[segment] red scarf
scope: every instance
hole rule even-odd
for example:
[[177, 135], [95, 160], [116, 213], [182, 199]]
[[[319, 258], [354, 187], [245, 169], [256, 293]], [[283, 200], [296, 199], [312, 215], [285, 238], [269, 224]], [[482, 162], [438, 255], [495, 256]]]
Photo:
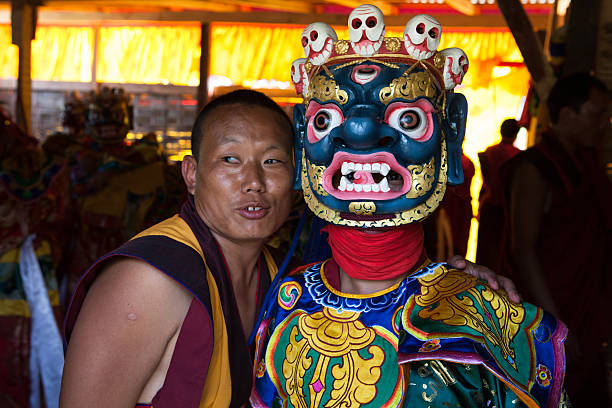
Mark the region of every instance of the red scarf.
[[368, 280], [385, 280], [394, 278], [411, 270], [419, 261], [423, 252], [424, 235], [421, 223], [413, 223], [397, 227], [393, 227], [381, 232], [367, 233], [362, 229], [333, 225], [326, 226], [323, 230], [329, 233], [329, 242], [334, 259], [343, 271], [353, 278]]

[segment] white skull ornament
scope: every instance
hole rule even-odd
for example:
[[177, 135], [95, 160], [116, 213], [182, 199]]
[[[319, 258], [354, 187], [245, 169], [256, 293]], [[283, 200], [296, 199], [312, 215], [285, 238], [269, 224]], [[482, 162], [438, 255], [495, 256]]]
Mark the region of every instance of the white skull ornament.
[[349, 37], [353, 50], [358, 54], [365, 56], [372, 56], [377, 52], [381, 45], [384, 38], [385, 32], [384, 16], [380, 9], [373, 5], [365, 4], [356, 8], [350, 13], [348, 22], [349, 30]]
[[305, 28], [302, 34], [301, 41], [306, 57], [311, 61], [313, 65], [321, 65], [325, 63], [331, 54], [333, 45], [333, 42], [337, 41], [337, 36], [332, 27], [325, 23], [319, 22], [315, 22]]
[[291, 68], [291, 78], [294, 86], [298, 94], [306, 95], [306, 93], [308, 86], [308, 77], [305, 68], [306, 58], [300, 58], [292, 62]]
[[433, 17], [425, 14], [420, 14], [412, 18], [406, 25], [404, 31], [404, 43], [407, 53], [414, 58], [419, 60], [423, 59], [427, 59], [434, 55], [437, 48], [440, 43], [442, 30], [441, 24]]
[[440, 51], [440, 54], [444, 56], [445, 60], [443, 71], [444, 84], [446, 90], [451, 90], [461, 83], [469, 67], [469, 61], [467, 56], [463, 50], [459, 48], [450, 48]]

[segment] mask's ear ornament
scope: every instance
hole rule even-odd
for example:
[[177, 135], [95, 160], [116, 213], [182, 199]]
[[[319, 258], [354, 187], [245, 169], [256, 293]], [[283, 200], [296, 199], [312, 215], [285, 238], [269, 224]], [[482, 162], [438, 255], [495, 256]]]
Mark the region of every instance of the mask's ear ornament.
[[348, 19], [349, 40], [338, 40], [332, 28], [322, 23], [310, 24], [300, 37], [307, 58], [295, 60], [291, 67], [292, 81], [298, 93], [304, 97], [304, 104], [294, 107], [295, 155], [296, 169], [295, 188], [301, 187], [308, 206], [319, 217], [334, 224], [358, 227], [380, 227], [395, 226], [419, 221], [434, 211], [443, 198], [447, 183], [460, 183], [463, 177], [461, 166], [461, 145], [464, 137], [468, 103], [462, 95], [454, 93], [454, 88], [461, 83], [469, 65], [467, 57], [458, 47], [437, 51], [443, 29], [436, 19], [427, 15], [414, 16], [406, 25], [403, 38], [385, 37], [384, 15], [373, 5], [363, 5], [353, 10]]

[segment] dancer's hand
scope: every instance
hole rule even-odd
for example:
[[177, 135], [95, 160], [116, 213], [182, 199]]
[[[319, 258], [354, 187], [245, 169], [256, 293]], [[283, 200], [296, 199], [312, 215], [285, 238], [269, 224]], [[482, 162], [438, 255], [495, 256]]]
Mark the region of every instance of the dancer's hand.
[[521, 300], [520, 296], [512, 280], [504, 276], [496, 274], [494, 271], [484, 266], [478, 265], [467, 260], [458, 254], [448, 259], [447, 263], [454, 268], [462, 270], [480, 279], [485, 280], [490, 287], [495, 290], [502, 289], [507, 293], [510, 300], [514, 303], [519, 303]]

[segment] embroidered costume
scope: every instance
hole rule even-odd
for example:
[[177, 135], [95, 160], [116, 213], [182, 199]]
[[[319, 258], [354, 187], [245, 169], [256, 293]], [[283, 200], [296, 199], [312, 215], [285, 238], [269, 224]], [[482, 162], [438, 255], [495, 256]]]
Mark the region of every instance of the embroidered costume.
[[[184, 205], [180, 214], [162, 222], [141, 233], [116, 250], [103, 257], [88, 270], [79, 283], [68, 310], [65, 325], [65, 338], [67, 343], [88, 288], [107, 262], [118, 257], [129, 257], [144, 261], [170, 276], [194, 295], [192, 303], [182, 325], [163, 387], [157, 393], [152, 402], [154, 407], [215, 407], [219, 406], [240, 407], [247, 401], [251, 387], [251, 356], [243, 331], [223, 255], [208, 228], [197, 215], [192, 196]], [[275, 258], [268, 248], [264, 248], [259, 263], [260, 268], [258, 293], [266, 293], [277, 270]], [[263, 297], [258, 298], [258, 308], [263, 301]]]
[[406, 25], [403, 38], [385, 37], [384, 17], [377, 7], [363, 4], [349, 14], [349, 40], [339, 40], [333, 29], [324, 23], [313, 23], [304, 30], [301, 40], [306, 56], [292, 63], [292, 79], [305, 101], [294, 108], [296, 174], [295, 187], [303, 190], [305, 200], [312, 213], [327, 222], [332, 259], [304, 267], [279, 280], [266, 299], [256, 337], [255, 384], [250, 402], [256, 407], [508, 407], [524, 405], [531, 407], [558, 407], [562, 403], [565, 325], [548, 313], [532, 305], [511, 303], [504, 292], [496, 292], [469, 274], [426, 260], [421, 222], [441, 204], [447, 183], [457, 185], [463, 181], [461, 147], [465, 132], [467, 100], [455, 90], [470, 66], [466, 54], [456, 47], [438, 51], [442, 27], [432, 16], [416, 15]]
[[331, 284], [329, 275], [338, 274], [334, 259], [295, 271], [279, 284], [276, 298], [266, 310], [266, 317], [258, 330], [255, 373], [256, 385], [251, 401], [255, 407], [276, 406], [310, 407], [331, 406], [341, 402], [360, 407], [409, 407], [448, 403], [440, 406], [480, 407], [547, 406], [546, 402], [562, 390], [564, 366], [562, 341], [566, 333], [565, 326], [548, 313], [528, 304], [512, 304], [504, 294], [495, 292], [472, 276], [449, 268], [443, 264], [427, 262], [404, 280], [384, 291], [367, 296], [342, 293]]

